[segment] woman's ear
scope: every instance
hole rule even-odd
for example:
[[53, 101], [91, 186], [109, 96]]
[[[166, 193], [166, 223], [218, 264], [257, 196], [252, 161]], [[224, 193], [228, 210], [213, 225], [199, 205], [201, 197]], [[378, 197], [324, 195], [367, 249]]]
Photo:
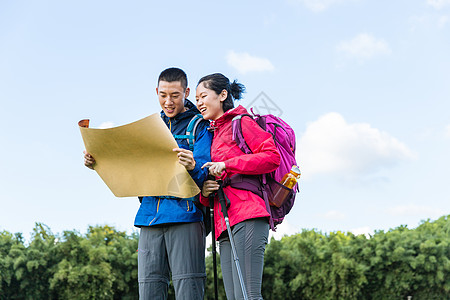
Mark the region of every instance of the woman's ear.
[[220, 102], [222, 102], [226, 100], [228, 95], [227, 89], [226, 91], [225, 89], [223, 90], [222, 91], [220, 95]]

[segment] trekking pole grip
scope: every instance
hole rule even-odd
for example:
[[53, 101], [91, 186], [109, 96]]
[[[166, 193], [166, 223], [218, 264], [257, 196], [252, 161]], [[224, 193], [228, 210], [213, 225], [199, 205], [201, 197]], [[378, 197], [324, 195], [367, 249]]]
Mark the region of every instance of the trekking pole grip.
[[[212, 209], [214, 205], [214, 199], [217, 192], [215, 191], [216, 192], [211, 192], [208, 197], [210, 206], [211, 210]], [[210, 174], [208, 174], [206, 180], [215, 181], [216, 181], [215, 176], [214, 176]]]
[[218, 197], [221, 208], [222, 213], [224, 217], [224, 218], [228, 218], [228, 216], [227, 207], [228, 207], [230, 203], [228, 199], [223, 190], [223, 181], [221, 180], [219, 180], [217, 181], [220, 186], [217, 192]]

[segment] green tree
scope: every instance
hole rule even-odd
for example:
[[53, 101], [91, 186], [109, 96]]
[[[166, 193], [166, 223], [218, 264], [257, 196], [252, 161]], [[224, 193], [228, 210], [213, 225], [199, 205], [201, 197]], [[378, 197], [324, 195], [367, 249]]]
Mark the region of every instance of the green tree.
[[[266, 299], [278, 299], [282, 297], [286, 299], [357, 299], [361, 288], [367, 281], [364, 274], [366, 267], [357, 261], [352, 244], [356, 237], [351, 234], [346, 235], [340, 232], [324, 235], [313, 230], [304, 230], [302, 233], [284, 238], [280, 241], [272, 240], [267, 247], [265, 259], [265, 265], [263, 281], [263, 294]], [[365, 238], [358, 237], [358, 241]]]
[[[138, 233], [134, 231], [131, 235], [115, 230], [112, 226], [90, 226], [87, 233], [84, 237], [77, 232], [65, 231], [58, 247], [63, 257], [51, 282], [51, 287], [59, 294], [61, 299], [70, 299], [75, 297], [79, 299], [138, 299], [137, 267]], [[173, 298], [173, 287], [169, 291], [169, 298]]]
[[20, 285], [18, 280], [17, 280], [14, 268], [14, 260], [10, 253], [17, 257], [21, 257], [25, 255], [26, 248], [24, 245], [22, 235], [19, 233], [14, 236], [10, 233], [6, 231], [2, 231], [0, 234], [0, 299], [20, 299]]
[[[36, 223], [30, 244], [25, 248], [21, 234], [16, 234], [16, 238], [2, 245], [2, 265], [6, 267], [5, 274], [5, 278], [6, 288], [4, 284], [0, 294], [3, 299], [52, 299], [52, 294], [49, 288], [49, 280], [53, 273], [53, 268], [57, 261], [55, 249], [55, 237], [51, 232], [48, 227], [40, 223]], [[3, 235], [2, 241], [7, 235]]]
[[370, 284], [365, 287], [364, 294], [370, 299], [384, 299], [388, 296], [394, 298], [405, 298], [409, 296], [418, 299], [446, 299], [450, 293], [450, 244], [450, 222], [447, 215], [433, 222], [425, 221], [417, 228], [410, 230], [404, 225], [386, 232], [378, 231], [368, 242], [368, 248], [364, 253], [363, 258], [370, 269], [367, 272]]
[[[360, 235], [338, 232], [323, 234], [314, 230], [304, 230], [298, 234], [284, 237], [279, 241], [272, 239], [266, 248], [262, 290], [265, 299], [403, 299], [410, 295], [415, 299], [448, 299], [450, 294], [450, 221], [448, 215], [434, 221], [427, 220], [413, 230], [403, 226], [387, 231], [378, 231], [370, 238]], [[67, 231], [55, 236], [48, 227], [40, 223], [36, 223], [30, 243], [26, 246], [20, 233], [12, 234], [6, 231], [0, 232], [0, 299], [138, 299], [137, 266], [138, 233], [128, 235], [109, 226], [90, 226], [85, 236], [76, 231]], [[207, 277], [205, 299], [214, 299], [212, 255], [207, 255], [206, 260]], [[219, 299], [226, 299], [220, 265], [220, 256], [217, 255]], [[173, 286], [169, 287], [169, 299], [174, 299]]]

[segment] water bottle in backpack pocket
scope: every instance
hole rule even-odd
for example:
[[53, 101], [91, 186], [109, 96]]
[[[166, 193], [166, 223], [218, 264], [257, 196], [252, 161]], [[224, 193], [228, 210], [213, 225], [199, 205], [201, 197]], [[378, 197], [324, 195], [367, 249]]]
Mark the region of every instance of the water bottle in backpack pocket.
[[293, 189], [299, 179], [301, 174], [300, 170], [298, 166], [294, 165], [289, 172], [284, 175], [280, 182], [275, 181], [271, 184], [269, 183], [270, 187], [268, 190], [268, 199], [271, 206], [281, 207], [286, 201], [286, 200], [290, 198], [293, 193]]

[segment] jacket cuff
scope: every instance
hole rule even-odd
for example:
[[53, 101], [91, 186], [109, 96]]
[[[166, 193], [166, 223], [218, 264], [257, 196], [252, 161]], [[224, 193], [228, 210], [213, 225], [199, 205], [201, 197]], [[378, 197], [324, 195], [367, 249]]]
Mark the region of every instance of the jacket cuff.
[[197, 186], [201, 188], [203, 183], [201, 179], [201, 168], [199, 167], [197, 161], [196, 164], [193, 170], [187, 170], [192, 179], [194, 180], [197, 185]]
[[209, 197], [205, 197], [201, 194], [203, 193], [200, 193], [200, 197], [199, 199], [200, 203], [206, 207], [209, 207]]

